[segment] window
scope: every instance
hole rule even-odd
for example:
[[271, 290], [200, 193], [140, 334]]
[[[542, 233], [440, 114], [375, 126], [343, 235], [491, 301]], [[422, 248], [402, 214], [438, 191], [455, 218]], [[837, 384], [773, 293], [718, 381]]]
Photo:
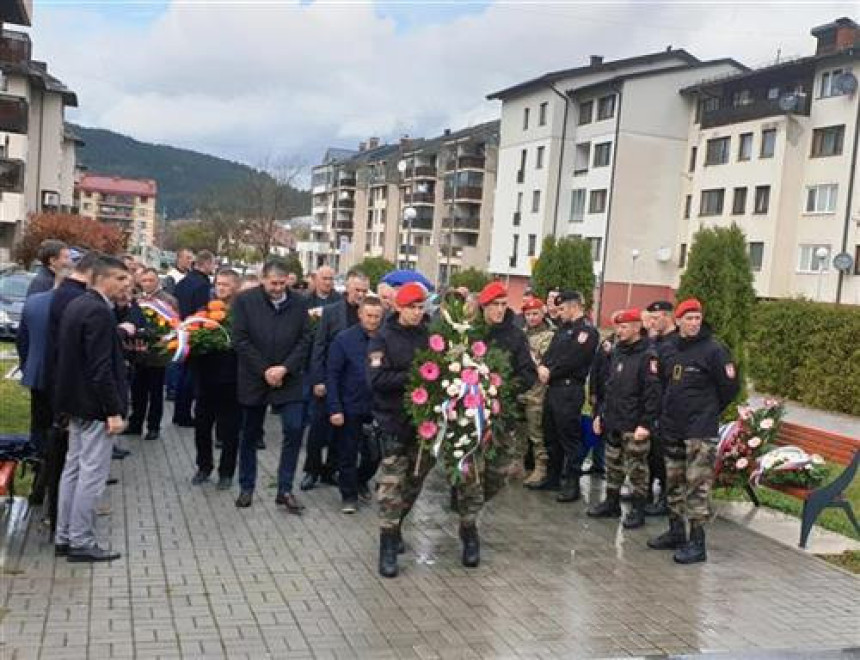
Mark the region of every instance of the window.
[[521, 212], [522, 208], [523, 198], [523, 193], [518, 191], [517, 196], [517, 201], [516, 210], [517, 212]]
[[687, 253], [687, 244], [680, 244], [679, 249], [678, 264], [678, 268], [684, 269], [686, 265]]
[[532, 207], [531, 209], [532, 213], [538, 213], [540, 208], [540, 198], [541, 194], [540, 190], [534, 190], [532, 198]]
[[762, 268], [764, 246], [764, 242], [750, 242], [748, 245], [748, 251], [751, 267], [754, 272], [760, 272]]
[[860, 275], [860, 245], [855, 245], [854, 271], [854, 275]]
[[512, 254], [509, 260], [510, 267], [517, 267], [517, 260], [519, 241], [519, 235], [515, 234], [513, 235]]
[[607, 166], [610, 164], [611, 152], [611, 142], [607, 142], [603, 143], [595, 144], [593, 167], [599, 167]]
[[768, 89], [767, 94], [767, 99], [772, 101], [778, 99], [780, 94], [780, 88], [777, 86], [773, 86]]
[[602, 213], [606, 211], [607, 191], [605, 188], [600, 190], [593, 190], [590, 192], [589, 203], [589, 213]]
[[823, 157], [841, 155], [843, 150], [844, 132], [845, 125], [841, 125], [815, 129], [813, 132], [811, 157]]
[[768, 213], [769, 207], [770, 185], [766, 185], [764, 186], [756, 186], [755, 191], [754, 209], [753, 213], [758, 214], [764, 214]]
[[838, 187], [837, 184], [825, 184], [807, 187], [807, 192], [806, 205], [805, 209], [806, 213], [835, 213]]
[[613, 118], [615, 111], [616, 97], [614, 94], [602, 97], [598, 100], [597, 121]]
[[761, 143], [760, 158], [769, 158], [774, 157], [776, 137], [776, 129], [767, 129], [762, 131], [761, 138]]
[[579, 223], [583, 221], [584, 217], [586, 198], [586, 189], [573, 189], [571, 195], [571, 200], [570, 223]]
[[583, 125], [592, 123], [594, 103], [592, 99], [588, 101], [582, 102], [579, 105], [578, 125]]
[[721, 215], [723, 211], [724, 195], [725, 189], [712, 189], [710, 190], [703, 190], [701, 194], [701, 198], [699, 216], [710, 216]]
[[548, 102], [542, 102], [539, 107], [539, 126], [545, 126], [547, 122], [547, 118]]
[[[820, 244], [810, 245], [808, 244], [799, 246], [797, 271], [809, 273], [828, 272], [830, 259], [830, 246]], [[818, 257], [818, 250], [822, 248], [826, 251], [824, 258]]]
[[517, 173], [517, 183], [524, 183], [524, 175], [526, 167], [527, 157], [527, 150], [522, 148], [521, 152], [520, 167]]
[[738, 161], [747, 161], [751, 159], [753, 139], [753, 133], [744, 133], [739, 136], [739, 142]]
[[585, 240], [587, 240], [589, 244], [591, 249], [592, 259], [595, 263], [601, 261], [602, 257], [602, 237], [589, 237]]
[[544, 161], [545, 147], [541, 146], [537, 148], [536, 169], [542, 169], [543, 167]]
[[702, 108], [704, 113], [713, 112], [720, 109], [721, 103], [720, 98], [716, 97], [709, 97], [702, 102]]
[[695, 171], [696, 167], [697, 155], [697, 147], [691, 147], [690, 155], [689, 164], [688, 170], [691, 172]]
[[536, 255], [536, 234], [528, 234], [528, 247], [527, 256], [531, 257]]
[[732, 215], [742, 215], [746, 213], [747, 187], [735, 187], [733, 193]]
[[586, 142], [577, 144], [575, 150], [574, 175], [580, 175], [585, 173], [588, 171], [590, 158], [591, 148], [590, 142]]
[[729, 159], [730, 149], [730, 137], [724, 137], [708, 140], [707, 143], [705, 165], [707, 166], [727, 163]]
[[684, 215], [684, 219], [689, 219], [691, 214], [692, 196], [688, 194], [685, 198]]
[[530, 110], [528, 107], [524, 108], [523, 117], [523, 129], [524, 131], [528, 129], [529, 121]]
[[829, 71], [822, 72], [819, 89], [819, 97], [823, 98], [841, 95], [844, 93], [841, 87], [838, 83], [839, 78], [843, 72], [842, 68]]
[[741, 90], [733, 93], [732, 98], [732, 107], [740, 107], [752, 104], [753, 100], [750, 90]]

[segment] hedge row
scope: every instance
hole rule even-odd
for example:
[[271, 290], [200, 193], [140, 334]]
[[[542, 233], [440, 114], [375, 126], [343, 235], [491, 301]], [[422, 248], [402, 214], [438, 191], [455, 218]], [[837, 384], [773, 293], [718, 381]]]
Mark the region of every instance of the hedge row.
[[792, 399], [816, 408], [856, 415], [860, 415], [860, 308], [849, 306], [837, 306], [800, 300], [764, 301], [755, 306], [748, 344], [748, 371], [756, 390]]

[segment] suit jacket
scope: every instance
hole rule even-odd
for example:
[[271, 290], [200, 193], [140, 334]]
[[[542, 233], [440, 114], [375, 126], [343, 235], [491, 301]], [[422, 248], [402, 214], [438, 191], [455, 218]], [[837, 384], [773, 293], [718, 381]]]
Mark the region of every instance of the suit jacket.
[[44, 265], [39, 265], [36, 275], [30, 283], [26, 295], [27, 298], [37, 293], [41, 293], [52, 290], [55, 284], [56, 276], [52, 270]]
[[326, 383], [326, 366], [329, 350], [336, 335], [348, 327], [347, 301], [342, 299], [337, 302], [324, 308], [322, 315], [317, 328], [313, 342], [311, 365], [311, 385]]
[[178, 302], [179, 312], [183, 319], [204, 308], [211, 299], [212, 287], [209, 277], [197, 270], [191, 270], [181, 281], [176, 284], [173, 293]]
[[30, 296], [26, 301], [23, 308], [21, 321], [16, 338], [16, 342], [22, 373], [22, 385], [32, 390], [47, 391], [46, 370], [50, 310], [55, 291], [52, 290]]
[[59, 413], [87, 420], [104, 420], [114, 415], [126, 416], [128, 403], [128, 384], [124, 357], [113, 310], [98, 292], [89, 289], [85, 294], [71, 301], [62, 316], [58, 341], [58, 362], [55, 387], [55, 410]]

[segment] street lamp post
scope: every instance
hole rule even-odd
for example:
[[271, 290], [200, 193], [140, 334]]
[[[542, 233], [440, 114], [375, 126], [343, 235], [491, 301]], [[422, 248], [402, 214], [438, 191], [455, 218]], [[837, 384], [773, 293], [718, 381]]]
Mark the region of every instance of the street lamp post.
[[407, 267], [411, 269], [411, 250], [413, 223], [417, 215], [417, 210], [411, 205], [404, 208], [403, 217], [407, 224], [406, 253]]
[[829, 255], [829, 249], [823, 246], [821, 246], [816, 249], [815, 254], [818, 264], [818, 269], [817, 292], [816, 298], [820, 303], [822, 300], [822, 283], [826, 260]]
[[633, 282], [635, 278], [635, 270], [636, 262], [640, 255], [640, 251], [635, 248], [630, 251], [631, 263], [631, 273], [627, 288], [626, 304], [625, 307], [629, 308], [631, 303], [632, 289]]

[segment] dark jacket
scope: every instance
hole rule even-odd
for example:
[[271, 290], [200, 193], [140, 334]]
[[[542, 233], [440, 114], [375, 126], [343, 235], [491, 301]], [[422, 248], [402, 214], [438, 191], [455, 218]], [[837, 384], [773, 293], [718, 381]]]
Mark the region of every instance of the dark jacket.
[[537, 381], [536, 365], [532, 357], [527, 337], [524, 331], [515, 325], [515, 314], [508, 308], [501, 323], [494, 325], [488, 325], [486, 338], [489, 346], [509, 352], [513, 375], [518, 385], [516, 394], [520, 394], [530, 389]]
[[27, 298], [34, 294], [48, 291], [54, 288], [56, 277], [55, 273], [51, 269], [41, 263], [38, 267], [36, 275], [30, 283], [26, 293]]
[[677, 330], [665, 335], [661, 335], [650, 338], [651, 346], [656, 352], [661, 365], [661, 383], [665, 391], [667, 383], [666, 372], [663, 368], [668, 361], [670, 357], [677, 349]]
[[21, 321], [16, 337], [16, 345], [22, 372], [21, 384], [29, 389], [44, 392], [48, 389], [46, 377], [47, 370], [50, 311], [51, 303], [56, 291], [52, 289], [29, 297], [23, 307]]
[[331, 344], [336, 336], [342, 331], [357, 323], [357, 315], [348, 314], [348, 304], [344, 298], [324, 308], [314, 336], [310, 369], [311, 385], [325, 383], [327, 376], [326, 363]]
[[308, 295], [307, 300], [308, 309], [324, 308], [334, 304], [342, 300], [343, 296], [339, 292], [332, 290], [328, 297], [322, 298], [318, 296], [315, 292]]
[[209, 277], [199, 270], [193, 269], [180, 281], [176, 284], [173, 293], [178, 303], [180, 315], [183, 319], [204, 308], [211, 299], [212, 287]]
[[661, 410], [662, 388], [660, 378], [659, 360], [647, 337], [641, 337], [633, 343], [617, 343], [611, 354], [609, 373], [604, 396], [598, 411], [602, 419], [606, 433], [630, 433], [640, 426], [653, 431]]
[[599, 333], [584, 316], [572, 322], [561, 324], [558, 329], [541, 363], [550, 370], [549, 385], [569, 384], [573, 383], [584, 384], [588, 376], [599, 341]]
[[374, 417], [384, 432], [398, 436], [401, 442], [409, 443], [416, 441], [416, 432], [407, 415], [404, 398], [416, 351], [427, 347], [428, 335], [426, 322], [414, 327], [406, 327], [400, 324], [399, 315], [395, 314], [387, 319], [378, 333], [370, 339], [368, 346], [368, 370], [373, 397], [372, 413]]
[[[294, 292], [288, 290], [286, 301], [277, 309], [261, 286], [239, 295], [232, 305], [232, 344], [238, 358], [237, 383], [237, 393], [240, 404], [248, 406], [279, 405], [302, 400], [302, 377], [310, 340], [308, 315], [305, 301]], [[266, 368], [280, 365], [285, 366], [288, 372], [279, 388], [271, 388], [264, 378]]]
[[192, 359], [191, 365], [195, 372], [200, 389], [212, 389], [213, 387], [236, 386], [238, 379], [238, 372], [237, 355], [235, 351], [231, 350], [208, 353], [197, 356]]
[[59, 335], [60, 322], [65, 311], [71, 301], [85, 294], [88, 286], [84, 283], [67, 277], [55, 290], [51, 303], [49, 317], [48, 339], [46, 349], [47, 357], [45, 378], [49, 388], [54, 387], [56, 369], [59, 357], [57, 344]]
[[360, 325], [355, 325], [337, 334], [329, 349], [326, 368], [326, 381], [327, 401], [329, 414], [341, 413], [352, 416], [365, 416], [370, 414], [372, 397], [368, 376], [367, 350], [370, 337]]
[[90, 290], [71, 302], [66, 309], [61, 320], [58, 342], [59, 360], [56, 372], [55, 395], [55, 410], [59, 413], [87, 420], [104, 420], [111, 416], [119, 415], [125, 417], [127, 413], [128, 385], [124, 357], [112, 309], [98, 292]]
[[601, 341], [595, 354], [589, 374], [589, 390], [590, 400], [593, 408], [597, 409], [601, 406], [605, 393], [606, 383], [609, 377], [609, 373], [612, 351], [614, 347], [614, 337], [611, 336]]
[[709, 327], [704, 325], [696, 337], [684, 338], [676, 334], [667, 341], [672, 341], [671, 350], [667, 350], [666, 362], [661, 365], [666, 385], [663, 400], [662, 413], [659, 421], [661, 434], [665, 439], [680, 442], [692, 438], [717, 438], [720, 415], [740, 391], [740, 375], [727, 348], [714, 338]]

